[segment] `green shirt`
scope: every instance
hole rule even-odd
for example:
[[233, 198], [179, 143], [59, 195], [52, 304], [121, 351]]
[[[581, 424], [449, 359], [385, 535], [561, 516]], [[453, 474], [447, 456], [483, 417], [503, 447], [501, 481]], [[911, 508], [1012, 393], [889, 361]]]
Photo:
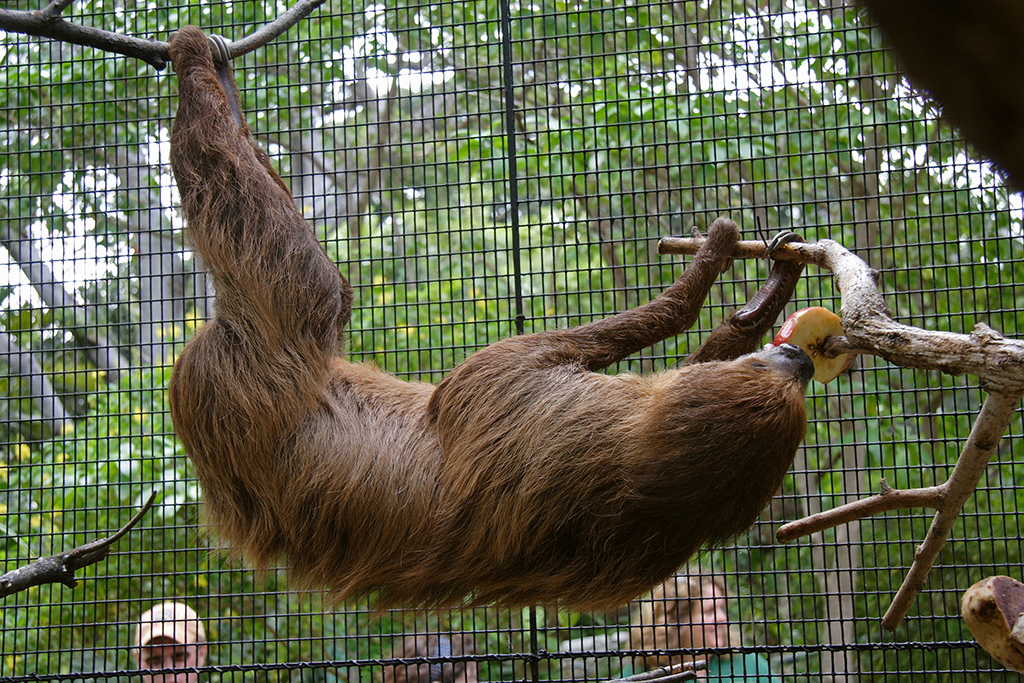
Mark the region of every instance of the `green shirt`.
[[754, 653], [747, 653], [724, 657], [708, 657], [707, 679], [708, 683], [730, 683], [734, 682], [751, 683], [773, 683], [768, 661], [761, 655]]

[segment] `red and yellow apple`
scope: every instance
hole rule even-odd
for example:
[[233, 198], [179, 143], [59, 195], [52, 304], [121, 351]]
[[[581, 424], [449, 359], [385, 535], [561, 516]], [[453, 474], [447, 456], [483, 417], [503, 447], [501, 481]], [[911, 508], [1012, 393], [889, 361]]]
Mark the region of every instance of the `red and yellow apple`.
[[845, 335], [839, 316], [823, 307], [809, 307], [797, 311], [788, 318], [772, 342], [776, 346], [787, 343], [797, 346], [806, 352], [815, 365], [814, 380], [825, 383], [833, 380], [851, 365], [850, 354], [842, 354], [834, 358], [829, 358], [823, 354], [824, 342], [827, 337]]

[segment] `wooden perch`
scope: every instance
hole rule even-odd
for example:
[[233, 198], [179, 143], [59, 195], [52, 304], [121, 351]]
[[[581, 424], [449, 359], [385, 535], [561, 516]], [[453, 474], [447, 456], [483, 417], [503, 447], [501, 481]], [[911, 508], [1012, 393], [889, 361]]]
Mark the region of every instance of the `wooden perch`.
[[153, 506], [157, 494], [155, 491], [143, 506], [126, 525], [114, 534], [105, 538], [96, 540], [68, 551], [36, 560], [31, 563], [0, 576], [0, 597], [5, 597], [37, 585], [52, 583], [60, 583], [70, 588], [76, 587], [78, 582], [73, 574], [76, 570], [96, 563], [105, 558], [114, 544], [129, 532]]
[[[62, 13], [72, 0], [54, 0], [40, 11], [25, 11], [0, 9], [0, 30], [56, 40], [96, 48], [103, 51], [134, 57], [146, 62], [158, 70], [165, 69], [169, 58], [168, 42], [149, 40], [69, 23], [62, 18]], [[299, 0], [292, 8], [252, 35], [228, 43], [228, 54], [231, 59], [255, 50], [267, 44], [282, 34], [326, 1], [324, 0]]]
[[[877, 272], [832, 239], [815, 243], [793, 243], [780, 248], [775, 258], [813, 264], [832, 271], [841, 295], [841, 317], [846, 337], [826, 340], [826, 353], [874, 354], [900, 366], [941, 371], [953, 375], [971, 374], [978, 377], [988, 394], [949, 479], [940, 486], [900, 491], [883, 482], [877, 495], [784, 525], [776, 534], [781, 543], [883, 512], [925, 506], [937, 510], [925, 539], [915, 552], [915, 559], [881, 624], [893, 631], [905, 617], [910, 605], [921, 588], [966, 500], [972, 495], [1010, 422], [1024, 392], [1024, 342], [1006, 338], [980, 322], [970, 335], [926, 330], [896, 323], [877, 286]], [[693, 254], [703, 239], [664, 238], [659, 245], [660, 253]], [[734, 258], [765, 258], [764, 242], [740, 242], [734, 251]]]

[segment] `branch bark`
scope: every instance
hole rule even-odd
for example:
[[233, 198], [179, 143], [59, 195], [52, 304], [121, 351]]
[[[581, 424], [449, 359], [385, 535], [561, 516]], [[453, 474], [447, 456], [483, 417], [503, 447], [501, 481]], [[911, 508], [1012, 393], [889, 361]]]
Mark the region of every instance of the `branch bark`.
[[[924, 330], [895, 322], [877, 286], [877, 273], [861, 259], [830, 239], [811, 244], [796, 243], [780, 248], [777, 258], [813, 264], [832, 271], [841, 294], [841, 317], [846, 337], [832, 337], [824, 344], [828, 353], [846, 352], [877, 355], [899, 366], [941, 371], [953, 375], [970, 374], [978, 377], [988, 394], [949, 479], [940, 486], [900, 491], [883, 482], [877, 495], [782, 526], [776, 534], [781, 543], [882, 512], [923, 506], [937, 510], [930, 527], [901, 586], [881, 622], [884, 627], [893, 631], [906, 615], [910, 605], [921, 588], [966, 500], [972, 495], [1024, 395], [1024, 342], [1007, 338], [983, 324], [978, 324], [970, 335]], [[658, 246], [661, 253], [695, 253], [703, 239], [664, 238]], [[766, 253], [762, 242], [740, 242], [734, 251], [734, 258], [763, 258]]]
[[[63, 10], [71, 3], [66, 0], [55, 0], [41, 10], [29, 11], [0, 9], [0, 29], [7, 31], [71, 43], [136, 58], [146, 62], [158, 70], [164, 69], [169, 59], [168, 42], [143, 39], [70, 23], [61, 17]], [[267, 44], [282, 34], [321, 5], [326, 0], [300, 0], [293, 7], [272, 22], [253, 34], [228, 44], [228, 54], [231, 59], [255, 50]]]
[[37, 585], [56, 583], [60, 583], [70, 588], [76, 587], [78, 582], [74, 575], [76, 570], [96, 563], [105, 558], [114, 544], [129, 532], [151, 508], [158, 494], [154, 492], [140, 510], [131, 520], [113, 535], [58, 554], [38, 559], [31, 563], [0, 576], [0, 597], [5, 597]]

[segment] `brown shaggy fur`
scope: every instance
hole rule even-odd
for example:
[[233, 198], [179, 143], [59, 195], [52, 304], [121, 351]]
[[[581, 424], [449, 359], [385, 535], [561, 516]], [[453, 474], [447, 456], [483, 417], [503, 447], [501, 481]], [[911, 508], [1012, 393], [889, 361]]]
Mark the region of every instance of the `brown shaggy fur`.
[[751, 525], [780, 484], [805, 433], [804, 395], [810, 361], [801, 351], [785, 347], [732, 360], [693, 365], [647, 377], [594, 372], [692, 325], [717, 275], [729, 265], [738, 229], [723, 218], [711, 225], [707, 243], [675, 284], [647, 305], [585, 326], [506, 339], [472, 355], [438, 385], [398, 380], [373, 366], [345, 361], [340, 345], [352, 302], [351, 288], [319, 245], [266, 156], [234, 118], [218, 78], [206, 39], [198, 29], [186, 26], [171, 41], [171, 55], [179, 80], [179, 106], [172, 136], [172, 162], [193, 247], [213, 274], [217, 295], [216, 315], [187, 346], [176, 364], [170, 387], [172, 418], [203, 486], [209, 519], [228, 542], [261, 567], [287, 557], [292, 575], [301, 585], [325, 587], [338, 598], [378, 592], [381, 605], [554, 604], [593, 609], [617, 606], [661, 582], [704, 543], [719, 543]]

